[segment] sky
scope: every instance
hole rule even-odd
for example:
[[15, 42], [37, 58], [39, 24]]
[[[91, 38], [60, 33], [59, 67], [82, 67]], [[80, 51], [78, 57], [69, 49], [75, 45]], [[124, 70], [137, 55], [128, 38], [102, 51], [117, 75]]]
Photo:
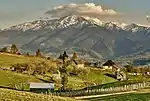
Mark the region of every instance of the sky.
[[[150, 23], [146, 19], [146, 15], [150, 15], [150, 8], [149, 3], [150, 5], [150, 0], [0, 0], [0, 27], [1, 29], [6, 28], [10, 26], [29, 21], [35, 20], [40, 18], [43, 17], [43, 18], [47, 16], [50, 17], [54, 16], [59, 17], [60, 15], [64, 15], [67, 14], [68, 11], [74, 14], [78, 14], [82, 15], [82, 14], [86, 15], [90, 15], [98, 18], [104, 20], [108, 20], [121, 21], [127, 23], [131, 22], [135, 23], [148, 24]], [[87, 5], [84, 3], [90, 3], [93, 5]], [[90, 6], [90, 11], [88, 11], [88, 10]], [[44, 14], [47, 12], [48, 12], [46, 15]], [[72, 5], [69, 4], [74, 4]], [[77, 8], [76, 10], [74, 9]]]

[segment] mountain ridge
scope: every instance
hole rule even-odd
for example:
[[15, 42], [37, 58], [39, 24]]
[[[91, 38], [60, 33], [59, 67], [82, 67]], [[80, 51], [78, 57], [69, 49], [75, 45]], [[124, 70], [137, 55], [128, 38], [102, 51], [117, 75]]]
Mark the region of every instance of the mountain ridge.
[[136, 53], [145, 49], [150, 49], [150, 47], [148, 44], [150, 41], [150, 27], [148, 27], [136, 24], [132, 24], [128, 25], [123, 23], [111, 22], [105, 22], [95, 18], [86, 17], [73, 15], [74, 16], [66, 16], [59, 19], [47, 20], [38, 20], [21, 24], [5, 29], [0, 32], [0, 45], [8, 44], [12, 44], [13, 43], [18, 45], [22, 50], [27, 51], [34, 52], [39, 48], [45, 54], [60, 54], [61, 51], [67, 50], [70, 54], [75, 51], [82, 55], [83, 53], [88, 57], [92, 57], [101, 59], [102, 58], [120, 57], [121, 56], [128, 55]]
[[[86, 17], [88, 16], [82, 16], [73, 15], [69, 16], [66, 16], [59, 19], [46, 20], [46, 19], [41, 20], [37, 20], [29, 22], [24, 22], [24, 23], [13, 26], [12, 26], [8, 28], [3, 29], [2, 31], [9, 30], [19, 30], [26, 31], [34, 28], [37, 27], [37, 29], [50, 24], [52, 23], [49, 23], [57, 20], [61, 22], [59, 23], [61, 26], [65, 24], [63, 23], [67, 23], [71, 25], [75, 24], [77, 20], [83, 21], [83, 20], [93, 24], [95, 24], [99, 26], [104, 27], [109, 29], [109, 28], [111, 29], [113, 27], [118, 27], [119, 30], [121, 28], [122, 30], [131, 30], [133, 28], [137, 27], [150, 28], [150, 26], [148, 25], [142, 25], [133, 23], [129, 24], [121, 23], [117, 22], [105, 21], [100, 20], [96, 18]], [[131, 27], [129, 26], [133, 26]], [[130, 27], [130, 29], [128, 28]], [[44, 26], [41, 26], [42, 25]]]

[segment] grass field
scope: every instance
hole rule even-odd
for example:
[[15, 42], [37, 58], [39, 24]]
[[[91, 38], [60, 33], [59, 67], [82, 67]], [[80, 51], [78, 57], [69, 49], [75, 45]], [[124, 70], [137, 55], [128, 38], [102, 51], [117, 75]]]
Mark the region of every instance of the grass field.
[[[70, 76], [69, 79], [68, 86], [69, 88], [82, 89], [86, 87], [87, 86], [91, 86], [91, 84], [95, 84], [98, 85], [103, 84], [116, 82], [117, 80], [113, 78], [109, 77], [103, 74], [106, 74], [104, 73], [100, 70], [97, 70], [91, 69], [89, 74], [88, 75], [76, 76]], [[87, 82], [87, 85], [85, 85], [85, 82]]]
[[0, 82], [0, 86], [3, 87], [12, 87], [12, 88], [16, 85], [22, 84], [25, 83], [26, 84], [30, 82], [42, 82], [40, 80], [33, 76], [20, 74], [21, 73], [15, 73], [10, 71], [6, 71], [0, 70], [0, 78], [1, 76]]
[[74, 99], [68, 98], [58, 97], [57, 95], [57, 97], [49, 95], [38, 94], [26, 92], [12, 90], [4, 89], [0, 88], [0, 101], [76, 101]]
[[[84, 88], [88, 85], [89, 86], [91, 86], [91, 84], [97, 84], [97, 85], [101, 84], [112, 83], [118, 81], [113, 78], [109, 77], [105, 75], [100, 71], [99, 70], [95, 71], [96, 70], [91, 70], [91, 71], [88, 75], [78, 76], [69, 76], [68, 81], [67, 88], [79, 89], [83, 89]], [[59, 88], [61, 85], [62, 84], [59, 84], [55, 85]], [[87, 82], [87, 85], [84, 83]]]
[[115, 79], [107, 76], [105, 75], [106, 73], [105, 72], [98, 69], [94, 70], [96, 69], [91, 69], [89, 74], [86, 76], [83, 77], [86, 78], [88, 81], [93, 82], [97, 84], [104, 84], [113, 82], [117, 81], [119, 81]]
[[96, 101], [150, 101], [150, 93], [134, 93], [132, 94], [128, 94], [118, 95], [103, 97], [93, 98], [85, 99], [83, 100]]
[[29, 59], [30, 58], [19, 55], [16, 55], [4, 53], [0, 53], [0, 66], [7, 66], [5, 67], [10, 66], [14, 64], [20, 63], [24, 63], [29, 61]]

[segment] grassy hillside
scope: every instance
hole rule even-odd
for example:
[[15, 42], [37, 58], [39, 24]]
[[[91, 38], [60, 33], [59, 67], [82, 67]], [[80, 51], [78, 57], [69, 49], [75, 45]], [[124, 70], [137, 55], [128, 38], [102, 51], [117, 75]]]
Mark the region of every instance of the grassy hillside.
[[40, 80], [33, 76], [25, 75], [19, 73], [15, 73], [10, 71], [6, 71], [0, 70], [0, 78], [1, 76], [0, 82], [0, 86], [3, 87], [11, 87], [12, 88], [16, 86], [14, 85], [27, 84], [29, 82], [42, 82]]
[[97, 84], [104, 84], [113, 82], [118, 81], [113, 78], [109, 77], [105, 75], [107, 73], [104, 71], [102, 71], [98, 69], [91, 69], [89, 74], [87, 76], [83, 76], [84, 78], [91, 82], [93, 82]]
[[68, 98], [58, 97], [57, 95], [57, 97], [49, 95], [37, 94], [26, 92], [12, 90], [4, 89], [0, 88], [0, 101], [76, 101], [74, 99]]
[[[69, 76], [68, 88], [72, 88], [79, 89], [86, 87], [85, 82], [88, 82], [90, 84], [102, 84], [109, 83], [117, 81], [116, 80], [112, 78], [105, 75], [104, 75], [105, 73], [100, 70], [97, 70], [91, 69], [89, 74], [87, 75], [73, 76]], [[4, 71], [0, 70], [0, 77], [2, 77], [2, 79], [0, 79], [0, 86], [14, 86], [16, 84], [31, 82], [40, 82], [40, 80], [36, 79], [36, 77], [34, 76], [24, 75], [20, 73], [17, 73], [8, 71]], [[9, 67], [14, 64], [21, 63], [26, 63], [30, 61], [31, 59], [32, 61], [32, 57], [27, 57], [19, 55], [16, 55], [4, 53], [0, 53], [0, 66]], [[56, 87], [60, 87], [61, 86], [58, 82], [58, 84], [56, 84]], [[50, 78], [46, 78], [48, 82], [50, 79]], [[49, 76], [52, 74], [48, 75], [50, 74], [47, 75]], [[45, 79], [44, 77], [41, 78]]]
[[[40, 80], [35, 76], [27, 75], [19, 73], [17, 73], [9, 71], [0, 70], [0, 78], [1, 76], [0, 82], [0, 86], [3, 87], [10, 87], [12, 88], [16, 86], [14, 85], [26, 84], [25, 89], [28, 89], [28, 85], [26, 85], [30, 82], [44, 82]], [[86, 87], [85, 83], [83, 82], [88, 82], [101, 84], [101, 83], [103, 84], [112, 82], [116, 81], [115, 79], [108, 77], [102, 74], [95, 73], [95, 75], [92, 71], [87, 77], [86, 81], [82, 79], [79, 77], [71, 76], [69, 77], [68, 88], [79, 89]], [[57, 88], [61, 87], [61, 84], [60, 83], [56, 83], [56, 87], [59, 87]], [[49, 78], [47, 78], [47, 80], [48, 82]], [[43, 78], [45, 81], [46, 79]], [[39, 77], [41, 78], [43, 77]]]
[[149, 101], [150, 99], [150, 93], [135, 93], [133, 94], [128, 94], [118, 95], [103, 97], [93, 98], [85, 99], [83, 100], [96, 101]]
[[7, 66], [5, 67], [18, 63], [24, 63], [29, 61], [28, 57], [25, 57], [20, 55], [16, 55], [4, 53], [0, 53], [0, 66]]
[[69, 77], [68, 87], [71, 88], [81, 89], [86, 87], [85, 82], [87, 82], [87, 85], [91, 86], [93, 84], [104, 84], [109, 83], [117, 81], [116, 80], [110, 77], [106, 76], [102, 74], [95, 74], [97, 73], [93, 74], [92, 72], [87, 76], [84, 77], [87, 79], [83, 79], [79, 77], [72, 77], [74, 76]]

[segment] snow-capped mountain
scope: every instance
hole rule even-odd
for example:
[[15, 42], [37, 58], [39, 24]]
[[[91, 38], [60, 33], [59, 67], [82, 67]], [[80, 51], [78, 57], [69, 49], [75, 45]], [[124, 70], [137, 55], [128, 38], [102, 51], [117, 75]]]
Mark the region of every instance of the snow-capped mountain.
[[48, 22], [45, 20], [36, 20], [38, 21], [29, 22], [21, 24], [14, 26], [13, 26], [9, 28], [3, 30], [19, 30], [23, 31], [32, 30], [37, 30], [47, 25]]
[[0, 45], [8, 44], [12, 44], [12, 43], [16, 44], [25, 51], [29, 51], [34, 52], [39, 48], [46, 54], [47, 53], [54, 53], [59, 54], [61, 51], [66, 50], [71, 53], [71, 52], [76, 51], [87, 56], [90, 56], [98, 58], [109, 57], [113, 57], [132, 54], [145, 49], [149, 49], [150, 47], [148, 43], [150, 42], [150, 27], [136, 24], [125, 24], [123, 23], [102, 21], [98, 19], [94, 18], [72, 15], [74, 16], [66, 16], [59, 19], [47, 20], [38, 20], [21, 24], [5, 29], [0, 32]]
[[32, 22], [28, 22], [14, 26], [13, 26], [9, 28], [4, 29], [5, 31], [12, 30], [18, 30], [23, 31], [34, 30], [32, 31], [38, 30], [42, 28], [49, 28], [55, 30], [57, 27], [57, 29], [60, 28], [67, 28], [69, 26], [73, 25], [78, 24], [78, 28], [80, 25], [81, 27], [85, 25], [91, 23], [85, 19], [83, 18], [85, 17], [82, 17], [74, 15], [72, 16], [66, 16], [62, 18], [58, 19], [50, 20], [37, 20]]
[[4, 29], [5, 31], [8, 30], [17, 30], [24, 31], [31, 30], [35, 31], [33, 30], [38, 30], [42, 28], [50, 28], [54, 30], [54, 29], [59, 28], [67, 28], [69, 26], [76, 25], [78, 24], [77, 28], [78, 27], [81, 27], [85, 25], [92, 24], [95, 26], [98, 26], [103, 27], [110, 30], [116, 29], [114, 30], [121, 30], [132, 31], [134, 32], [139, 30], [148, 29], [150, 28], [150, 26], [134, 24], [134, 23], [127, 25], [129, 24], [114, 22], [106, 21], [102, 21], [96, 18], [92, 18], [84, 16], [81, 16], [73, 15], [71, 16], [66, 16], [62, 18], [58, 19], [50, 20], [37, 20], [32, 22], [28, 22], [14, 26], [13, 26], [9, 28]]
[[146, 31], [144, 30], [150, 31], [150, 27], [148, 26], [140, 25], [132, 23], [132, 24], [126, 26], [123, 28], [127, 31], [130, 31], [134, 33], [141, 31]]

